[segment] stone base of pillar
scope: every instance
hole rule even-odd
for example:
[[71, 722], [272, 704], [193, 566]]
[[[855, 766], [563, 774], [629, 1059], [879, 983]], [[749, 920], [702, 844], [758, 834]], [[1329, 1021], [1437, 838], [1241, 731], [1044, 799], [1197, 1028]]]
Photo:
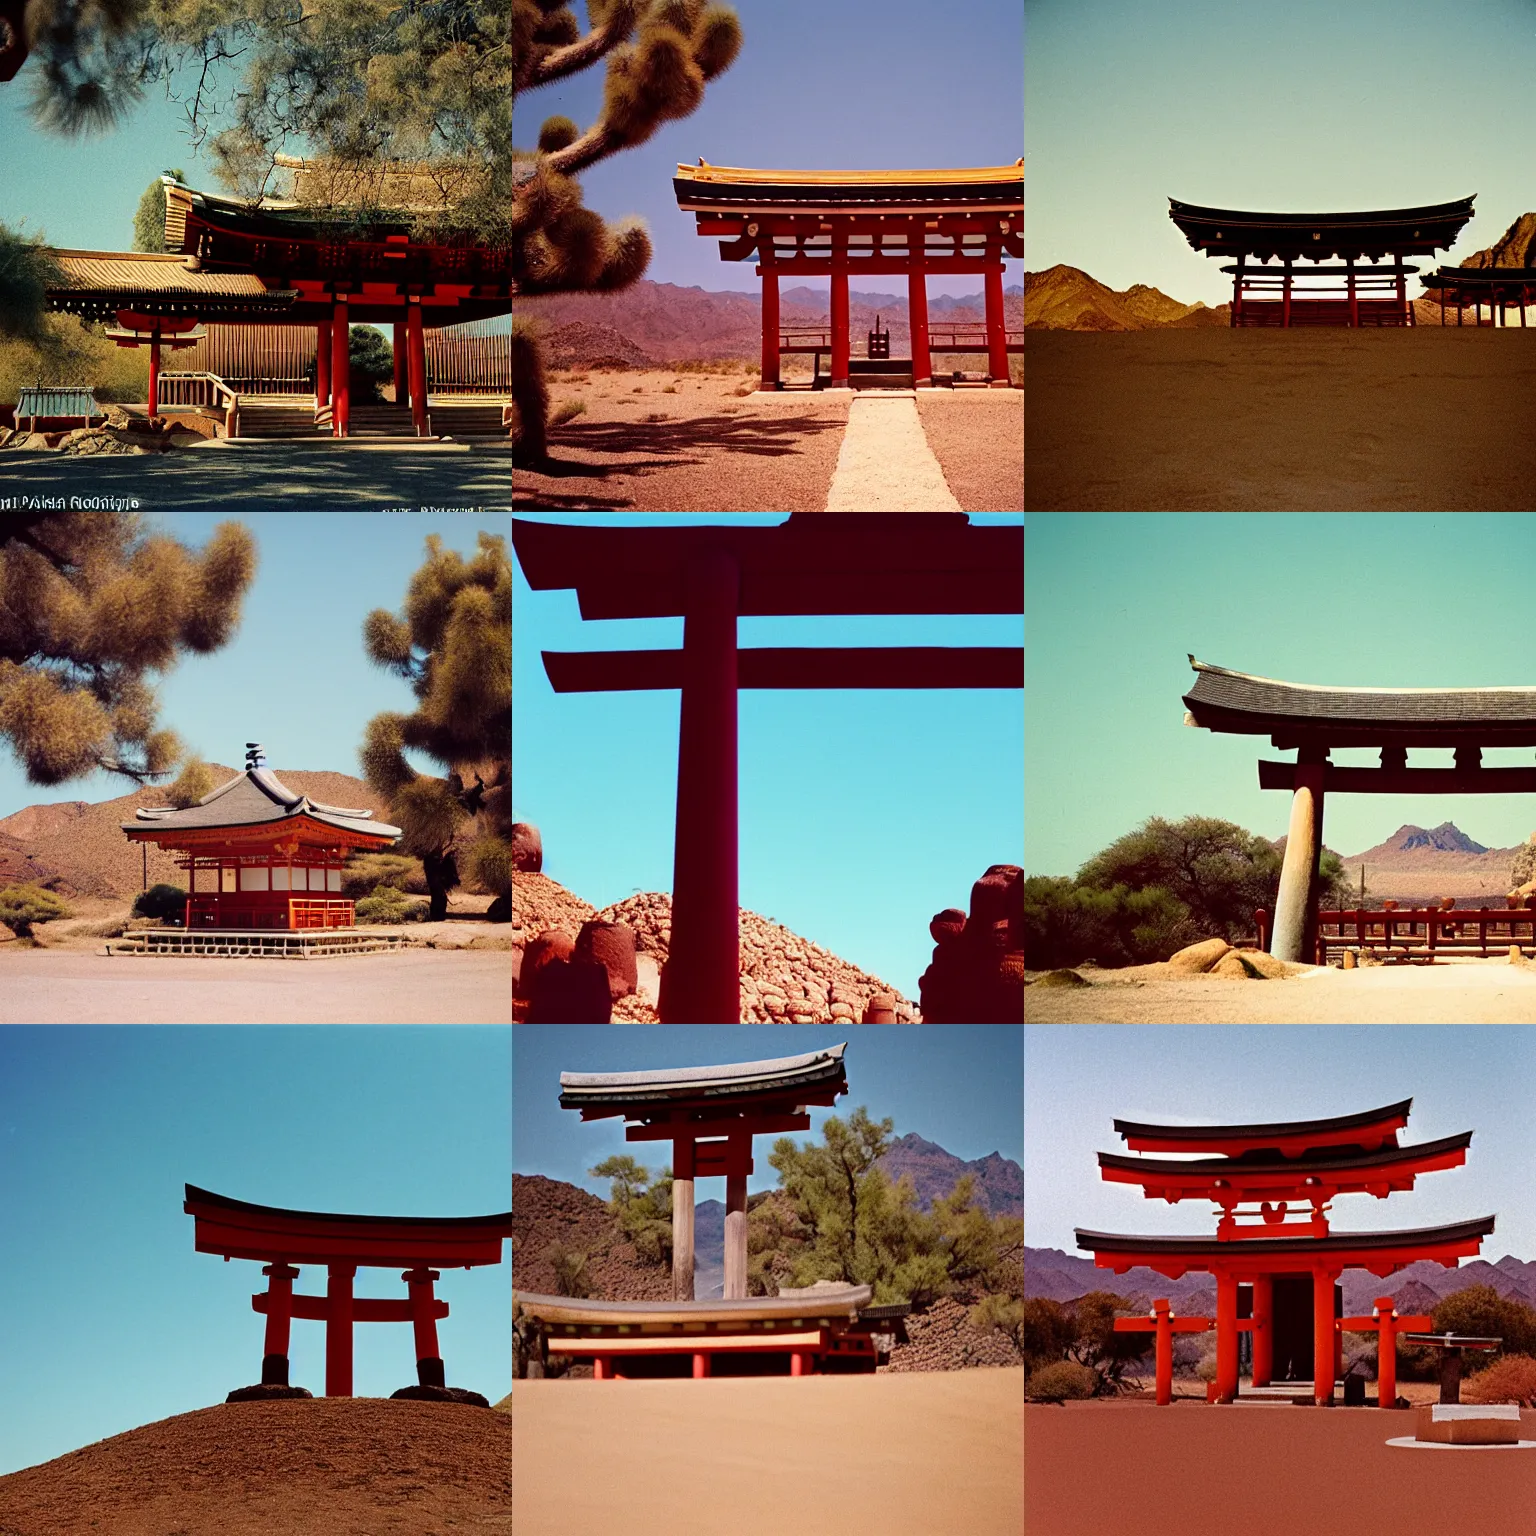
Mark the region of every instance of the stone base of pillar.
[[989, 380], [988, 387], [996, 389], [1006, 389], [1014, 387], [1008, 378], [994, 378]]
[[417, 1363], [419, 1385], [445, 1388], [444, 1364], [441, 1358], [420, 1358]]
[[482, 1394], [465, 1389], [423, 1385], [418, 1384], [397, 1390], [391, 1394], [391, 1400], [409, 1400], [451, 1403], [490, 1408], [489, 1400]]
[[279, 1354], [269, 1354], [263, 1358], [261, 1381], [263, 1385], [289, 1385], [289, 1359], [287, 1355]]
[[309, 1390], [277, 1383], [263, 1383], [234, 1390], [229, 1393], [225, 1399], [226, 1403], [299, 1398], [308, 1399], [314, 1396]]

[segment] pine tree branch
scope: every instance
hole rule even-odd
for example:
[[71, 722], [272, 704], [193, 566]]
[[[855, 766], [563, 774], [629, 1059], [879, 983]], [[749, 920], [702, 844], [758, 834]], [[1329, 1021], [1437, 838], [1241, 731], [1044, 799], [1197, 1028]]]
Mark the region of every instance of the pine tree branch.
[[557, 80], [591, 66], [624, 40], [633, 27], [635, 19], [633, 7], [616, 3], [605, 23], [574, 43], [553, 50], [534, 61], [527, 82], [527, 88], [534, 88]]

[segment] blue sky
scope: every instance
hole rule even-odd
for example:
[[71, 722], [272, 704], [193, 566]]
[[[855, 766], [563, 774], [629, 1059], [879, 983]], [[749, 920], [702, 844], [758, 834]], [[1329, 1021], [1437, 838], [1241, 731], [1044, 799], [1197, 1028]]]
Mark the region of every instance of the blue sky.
[[[1022, 861], [1023, 817], [1019, 787], [1024, 732], [1018, 692], [998, 690], [743, 690], [740, 695], [740, 904], [791, 928], [917, 999], [919, 976], [932, 955], [927, 923], [940, 909], [968, 906], [971, 886], [991, 864]], [[513, 813], [542, 829], [546, 874], [601, 909], [638, 891], [671, 891], [680, 693], [554, 694], [544, 672], [540, 651], [680, 647], [683, 619], [581, 621], [574, 591], [531, 593], [514, 559]], [[739, 645], [1020, 645], [1020, 616], [745, 617], [738, 622]], [[603, 514], [628, 524], [677, 523], [683, 515]], [[783, 520], [775, 514], [745, 514], [732, 521], [772, 524]], [[973, 523], [1017, 523], [1011, 514], [981, 514]], [[539, 521], [581, 521], [580, 515], [544, 515]]]
[[[371, 664], [361, 643], [364, 617], [375, 606], [399, 612], [411, 577], [425, 557], [425, 536], [436, 531], [448, 547], [470, 557], [480, 530], [510, 537], [510, 518], [499, 514], [412, 514], [271, 512], [228, 517], [209, 513], [149, 514], [149, 525], [200, 549], [220, 521], [237, 520], [252, 530], [258, 545], [258, 567], [235, 637], [222, 649], [204, 656], [186, 655], [161, 686], [161, 721], [205, 759], [243, 768], [245, 741], [262, 741], [273, 769], [328, 770], [361, 776], [357, 756], [366, 722], [385, 709], [409, 714], [415, 699], [405, 681]], [[0, 750], [0, 818], [34, 803], [115, 798], [134, 789], [132, 781], [98, 773], [50, 787], [30, 785], [7, 743]], [[442, 767], [420, 758], [417, 768], [437, 775]]]
[[1066, 262], [1119, 289], [1146, 282], [1185, 302], [1221, 303], [1231, 295], [1218, 261], [1193, 252], [1168, 218], [1168, 199], [1243, 209], [1317, 211], [1418, 206], [1477, 194], [1476, 215], [1441, 264], [1490, 246], [1519, 215], [1536, 207], [1527, 153], [1536, 121], [1530, 82], [1536, 67], [1536, 5], [1530, 0], [1465, 0], [1450, 9], [1438, 0], [1173, 0], [1030, 0], [1026, 74], [1026, 118], [1030, 208], [1028, 268], [1035, 272]]
[[[1499, 644], [1507, 625], [1522, 626], [1536, 563], [1536, 518], [1528, 514], [1358, 514], [1035, 514], [1027, 526], [1026, 601], [1033, 621], [1026, 708], [1031, 727], [1026, 753], [1028, 870], [1032, 874], [1071, 874], [1090, 856], [1150, 816], [1207, 815], [1227, 819], [1272, 839], [1287, 832], [1289, 796], [1258, 789], [1256, 761], [1291, 758], [1263, 738], [1184, 728], [1182, 698], [1195, 680], [1185, 657], [1287, 681], [1348, 686], [1421, 687], [1532, 686], [1532, 665], [1518, 644]], [[1499, 794], [1395, 796], [1337, 794], [1327, 798], [1325, 844], [1346, 856], [1374, 847], [1406, 822], [1432, 827], [1448, 819], [1485, 847], [1522, 844], [1536, 826], [1529, 797]], [[1531, 764], [1531, 748], [1485, 751], [1487, 766]], [[1379, 755], [1366, 748], [1335, 751], [1334, 763], [1372, 766]], [[1450, 750], [1411, 751], [1413, 766], [1452, 766]]]
[[1536, 1031], [1496, 1026], [1272, 1027], [1026, 1026], [1025, 1037], [1025, 1122], [1026, 1244], [1075, 1252], [1074, 1228], [1125, 1233], [1192, 1234], [1213, 1231], [1212, 1206], [1194, 1200], [1171, 1204], [1147, 1199], [1134, 1187], [1104, 1183], [1095, 1153], [1127, 1150], [1111, 1124], [1115, 1118], [1175, 1124], [1234, 1124], [1318, 1118], [1354, 1113], [1412, 1097], [1413, 1109], [1401, 1143], [1420, 1143], [1471, 1130], [1475, 1133], [1463, 1168], [1422, 1175], [1414, 1190], [1379, 1200], [1363, 1195], [1341, 1196], [1329, 1217], [1336, 1230], [1413, 1229], [1494, 1214], [1499, 1221], [1480, 1256], [1492, 1262], [1507, 1254], [1536, 1260], [1536, 1214], [1529, 1195], [1535, 1143], [1529, 1108], [1536, 1086]]
[[[591, 1178], [586, 1172], [611, 1155], [627, 1153], [655, 1172], [670, 1165], [670, 1143], [626, 1143], [621, 1118], [582, 1122], [579, 1112], [559, 1107], [559, 1074], [563, 1071], [638, 1071], [752, 1061], [821, 1050], [843, 1042], [849, 1092], [832, 1107], [810, 1107], [811, 1129], [793, 1137], [802, 1144], [821, 1141], [822, 1127], [831, 1114], [845, 1120], [855, 1107], [866, 1106], [872, 1119], [893, 1118], [895, 1138], [913, 1131], [967, 1162], [996, 1152], [1019, 1163], [1023, 1154], [1022, 1028], [1007, 1026], [956, 1026], [930, 1030], [903, 1027], [739, 1026], [660, 1026], [637, 1030], [580, 1026], [515, 1026], [513, 1044], [513, 1170], [520, 1174], [537, 1174], [574, 1184], [607, 1199], [610, 1181]], [[766, 1160], [775, 1138], [765, 1136], [754, 1141], [755, 1172], [748, 1180], [749, 1194], [778, 1187], [778, 1175]], [[724, 1198], [724, 1178], [702, 1181], [696, 1199]]]
[[[745, 39], [736, 63], [707, 86], [703, 103], [692, 116], [661, 126], [653, 139], [581, 173], [586, 204], [611, 219], [634, 213], [645, 218], [653, 240], [652, 280], [715, 290], [759, 291], [752, 264], [722, 262], [716, 241], [699, 239], [692, 215], [679, 214], [671, 184], [679, 163], [796, 168], [934, 168], [1013, 163], [1024, 151], [1022, 82], [1023, 12], [1019, 0], [883, 0], [877, 7], [857, 0], [735, 0]], [[532, 148], [543, 120], [562, 113], [586, 129], [600, 110], [604, 71], [598, 67], [521, 97], [514, 115], [515, 143]], [[928, 279], [929, 295], [981, 293], [981, 277], [935, 275]], [[898, 291], [900, 276], [861, 284], [876, 291]], [[1022, 262], [1007, 262], [1004, 284], [1021, 282]]]
[[[12, 1027], [0, 1031], [0, 1310], [7, 1321], [4, 1371], [0, 1373], [0, 1475], [33, 1465], [133, 1427], [221, 1402], [229, 1390], [259, 1380], [264, 1327], [249, 1298], [266, 1287], [259, 1264], [194, 1253], [192, 1219], [181, 1211], [185, 1182], [242, 1200], [291, 1208], [382, 1215], [479, 1216], [508, 1209], [510, 1034], [505, 1028], [238, 1028]], [[451, 1307], [438, 1332], [449, 1381], [500, 1398], [510, 1383], [509, 1254], [500, 1266], [443, 1271], [436, 1291]], [[354, 1391], [384, 1397], [416, 1377], [410, 1332], [402, 1324], [356, 1326]], [[324, 1392], [324, 1324], [293, 1324], [290, 1380], [320, 1395]], [[361, 1269], [357, 1295], [404, 1296], [398, 1270]], [[325, 1269], [307, 1265], [296, 1284], [302, 1294], [325, 1294]]]

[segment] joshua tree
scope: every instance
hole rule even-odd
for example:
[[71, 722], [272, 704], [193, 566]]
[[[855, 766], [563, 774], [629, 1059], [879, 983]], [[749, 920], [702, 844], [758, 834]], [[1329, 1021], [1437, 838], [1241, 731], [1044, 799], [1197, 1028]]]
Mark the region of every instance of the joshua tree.
[[[513, 93], [531, 90], [607, 61], [603, 107], [598, 119], [583, 132], [566, 116], [553, 116], [542, 122], [534, 154], [514, 149], [512, 235], [514, 292], [523, 295], [617, 290], [632, 284], [644, 273], [650, 258], [650, 240], [639, 222], [627, 219], [609, 227], [598, 213], [585, 208], [575, 174], [617, 152], [644, 143], [664, 121], [689, 116], [702, 102], [705, 83], [727, 68], [739, 52], [742, 28], [733, 10], [704, 0], [587, 0], [590, 30], [583, 36], [566, 0], [512, 0]], [[513, 396], [518, 418], [515, 446], [520, 457], [535, 461], [546, 454], [547, 393], [537, 345], [530, 331], [514, 322]]]

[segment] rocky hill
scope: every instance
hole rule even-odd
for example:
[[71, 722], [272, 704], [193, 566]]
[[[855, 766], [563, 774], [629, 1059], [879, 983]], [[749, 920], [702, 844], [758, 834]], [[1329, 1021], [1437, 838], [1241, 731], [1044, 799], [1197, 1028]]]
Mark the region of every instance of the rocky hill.
[[1125, 331], [1167, 327], [1185, 328], [1228, 324], [1228, 305], [1213, 310], [1201, 303], [1183, 304], [1147, 285], [1136, 284], [1124, 291], [1115, 291], [1075, 267], [1059, 264], [1041, 272], [1025, 274], [1025, 327], [1097, 331]]
[[1451, 822], [1447, 821], [1430, 830], [1413, 824], [1404, 824], [1390, 837], [1376, 846], [1361, 853], [1345, 856], [1345, 862], [1357, 863], [1363, 860], [1380, 867], [1417, 867], [1425, 856], [1457, 854], [1479, 857], [1492, 853], [1506, 861], [1513, 855], [1514, 849], [1492, 850], [1474, 841]]
[[[120, 824], [133, 821], [136, 809], [167, 804], [163, 788], [146, 787], [104, 802], [68, 801], [30, 805], [0, 820], [0, 883], [11, 883], [10, 870], [65, 894], [130, 900], [142, 889], [144, 846], [128, 841]], [[361, 779], [337, 772], [273, 769], [279, 779], [290, 788], [322, 802], [345, 807], [371, 809], [379, 820], [388, 820], [387, 804]], [[148, 884], [163, 882], [185, 886], [186, 878], [173, 856], [152, 845], [148, 845]], [[221, 784], [241, 770], [210, 763], [216, 784]]]
[[1023, 1171], [1019, 1164], [994, 1152], [983, 1158], [965, 1161], [913, 1132], [899, 1137], [878, 1164], [893, 1182], [905, 1175], [912, 1179], [922, 1209], [928, 1209], [936, 1197], [949, 1195], [961, 1175], [972, 1174], [977, 1198], [993, 1216], [1023, 1216]]
[[1402, 826], [1389, 838], [1364, 852], [1341, 856], [1341, 861], [1352, 882], [1358, 884], [1361, 867], [1365, 869], [1369, 904], [1375, 906], [1388, 897], [1412, 905], [1435, 904], [1443, 897], [1455, 898], [1460, 906], [1488, 904], [1502, 906], [1505, 893], [1518, 881], [1513, 873], [1516, 857], [1524, 846], [1492, 848], [1477, 843], [1449, 821], [1429, 830], [1409, 823]]
[[597, 367], [648, 368], [654, 366], [655, 360], [626, 336], [609, 325], [573, 321], [550, 329], [543, 338], [543, 353], [546, 367], [565, 369]]
[[1527, 212], [1518, 217], [1492, 246], [1468, 256], [1459, 264], [1464, 267], [1527, 267], [1536, 265], [1536, 212]]

